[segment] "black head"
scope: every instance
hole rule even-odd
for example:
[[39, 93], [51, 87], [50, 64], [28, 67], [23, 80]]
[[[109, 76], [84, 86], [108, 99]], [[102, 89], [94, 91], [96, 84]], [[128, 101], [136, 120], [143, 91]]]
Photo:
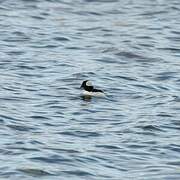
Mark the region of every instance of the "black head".
[[81, 84], [81, 88], [85, 88], [83, 89], [87, 91], [92, 91], [93, 90], [93, 86], [91, 82], [88, 80], [87, 80], [83, 81], [83, 83]]

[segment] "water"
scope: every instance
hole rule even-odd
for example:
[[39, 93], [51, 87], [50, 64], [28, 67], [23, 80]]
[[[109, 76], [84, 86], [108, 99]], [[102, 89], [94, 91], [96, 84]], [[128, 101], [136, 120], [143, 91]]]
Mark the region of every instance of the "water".
[[[0, 2], [0, 149], [0, 179], [37, 179], [42, 178], [43, 180], [64, 179], [85, 180], [128, 179], [145, 180], [180, 179], [180, 95], [180, 67], [179, 63], [180, 57], [180, 1], [155, 0], [147, 1], [130, 0], [126, 1], [120, 0], [9, 0]], [[81, 82], [89, 78], [96, 86], [106, 92], [107, 98], [82, 99], [79, 94]]]

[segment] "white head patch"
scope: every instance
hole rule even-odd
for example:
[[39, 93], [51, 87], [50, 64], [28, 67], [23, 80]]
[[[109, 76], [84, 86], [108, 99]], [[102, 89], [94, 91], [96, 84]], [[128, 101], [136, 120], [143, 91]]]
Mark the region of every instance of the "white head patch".
[[86, 84], [86, 86], [92, 86], [92, 85], [91, 81], [87, 81]]

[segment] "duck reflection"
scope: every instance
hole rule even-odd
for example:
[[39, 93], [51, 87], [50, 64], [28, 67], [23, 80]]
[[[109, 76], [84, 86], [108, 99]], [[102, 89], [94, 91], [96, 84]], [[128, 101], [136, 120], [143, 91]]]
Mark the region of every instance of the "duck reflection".
[[92, 96], [83, 95], [82, 97], [81, 95], [82, 100], [89, 102], [92, 100]]

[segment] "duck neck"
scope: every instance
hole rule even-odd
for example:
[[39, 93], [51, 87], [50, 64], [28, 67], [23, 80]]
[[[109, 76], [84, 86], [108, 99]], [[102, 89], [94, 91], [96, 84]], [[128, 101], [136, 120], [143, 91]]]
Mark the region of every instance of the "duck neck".
[[91, 91], [93, 90], [93, 86], [85, 86], [84, 88], [85, 90], [90, 92]]

